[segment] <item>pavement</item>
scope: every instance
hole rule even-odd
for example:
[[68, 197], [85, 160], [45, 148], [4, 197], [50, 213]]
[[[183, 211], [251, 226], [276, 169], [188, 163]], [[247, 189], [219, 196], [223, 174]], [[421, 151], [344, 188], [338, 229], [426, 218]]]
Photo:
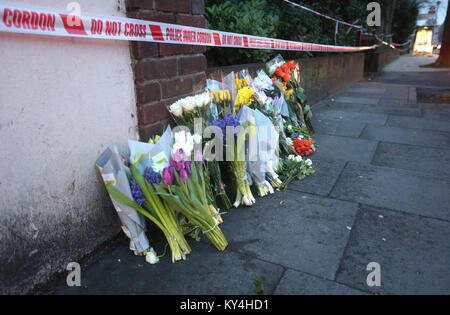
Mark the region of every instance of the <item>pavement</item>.
[[[312, 159], [317, 172], [305, 180], [292, 182], [286, 192], [281, 191], [257, 201], [253, 207], [233, 209], [224, 216], [223, 231], [229, 242], [229, 247], [223, 252], [218, 252], [205, 238], [200, 242], [191, 241], [192, 251], [187, 260], [171, 264], [169, 254], [156, 265], [147, 264], [143, 258], [133, 256], [129, 250], [127, 240], [121, 236], [81, 262], [81, 287], [67, 287], [64, 275], [39, 293], [49, 294], [254, 294], [254, 279], [265, 276], [264, 294], [450, 294], [450, 117], [450, 104], [429, 104], [417, 102], [416, 87], [447, 88], [450, 84], [450, 70], [430, 71], [417, 65], [431, 63], [432, 59], [403, 56], [388, 67], [375, 80], [355, 83], [313, 106], [318, 150]], [[380, 286], [369, 286], [366, 280], [373, 269], [366, 268], [371, 261], [379, 264]], [[152, 243], [159, 253], [163, 250], [165, 242], [159, 233], [152, 233]]]

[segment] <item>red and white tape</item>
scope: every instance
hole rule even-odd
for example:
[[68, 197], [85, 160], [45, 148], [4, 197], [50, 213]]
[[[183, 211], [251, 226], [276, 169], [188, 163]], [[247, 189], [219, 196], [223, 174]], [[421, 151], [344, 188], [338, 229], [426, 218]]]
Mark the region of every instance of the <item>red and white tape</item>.
[[0, 32], [6, 32], [41, 35], [76, 37], [98, 39], [127, 40], [132, 41], [162, 42], [164, 43], [209, 46], [241, 48], [264, 49], [302, 51], [333, 52], [352, 52], [373, 49], [378, 45], [361, 47], [339, 46], [290, 41], [233, 33], [179, 25], [110, 16], [109, 17], [85, 14], [72, 16], [70, 12], [19, 4], [13, 4], [5, 2], [0, 2]]

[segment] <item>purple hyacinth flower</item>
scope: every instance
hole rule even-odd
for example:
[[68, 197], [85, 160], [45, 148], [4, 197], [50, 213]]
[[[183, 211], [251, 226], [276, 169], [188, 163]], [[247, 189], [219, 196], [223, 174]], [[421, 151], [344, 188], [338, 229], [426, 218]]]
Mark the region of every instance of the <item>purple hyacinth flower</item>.
[[235, 129], [239, 124], [239, 120], [237, 116], [233, 116], [233, 115], [229, 113], [227, 114], [226, 114], [223, 120], [219, 120], [219, 119], [212, 121], [212, 125], [219, 127], [221, 129], [223, 137], [223, 141], [226, 142], [226, 127], [230, 127], [234, 128], [234, 135], [236, 138], [237, 134], [237, 130]]
[[145, 200], [146, 202], [146, 198], [143, 192], [137, 182], [135, 178], [132, 178], [130, 184], [131, 192], [133, 197], [140, 207]]
[[145, 171], [144, 176], [151, 185], [154, 186], [154, 184], [159, 184], [161, 181], [161, 175], [157, 172], [156, 172], [151, 168], [147, 168]]

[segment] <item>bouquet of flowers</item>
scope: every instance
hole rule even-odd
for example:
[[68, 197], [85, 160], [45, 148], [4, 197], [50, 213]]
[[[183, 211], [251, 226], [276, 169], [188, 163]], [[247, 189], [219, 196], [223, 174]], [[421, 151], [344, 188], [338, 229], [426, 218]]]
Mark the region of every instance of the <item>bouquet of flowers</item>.
[[311, 137], [309, 130], [306, 126], [302, 127], [292, 125], [289, 122], [286, 126], [285, 130], [288, 135], [287, 139], [287, 143], [290, 147], [295, 149], [296, 154], [302, 156], [306, 156], [314, 154], [317, 144]]
[[[253, 119], [257, 130], [258, 155], [258, 162], [250, 162], [249, 164], [253, 179], [255, 180], [259, 196], [264, 196], [272, 192], [274, 188], [280, 187], [281, 183], [276, 172], [278, 165], [279, 143], [283, 144], [285, 139], [283, 128], [283, 116], [289, 116], [288, 106], [284, 98], [281, 85], [271, 80], [263, 70], [258, 70], [257, 75], [253, 80], [246, 69], [245, 69], [240, 72], [240, 77], [237, 81], [236, 86], [250, 86], [253, 93], [250, 98], [241, 109], [240, 114], [244, 113], [245, 120]], [[264, 130], [258, 130], [263, 128], [259, 127], [266, 127], [270, 132], [266, 135]], [[266, 155], [264, 146], [268, 149], [270, 153]], [[252, 113], [248, 106], [254, 111]], [[266, 176], [267, 180], [261, 178]], [[266, 175], [261, 177], [261, 173]], [[241, 124], [245, 123], [241, 121]], [[263, 148], [261, 153], [261, 147]]]
[[[232, 146], [233, 154], [233, 161], [230, 162], [235, 179], [235, 186], [236, 190], [235, 192], [236, 198], [233, 205], [237, 207], [242, 204], [250, 207], [255, 201], [255, 200], [251, 192], [247, 173], [245, 159], [242, 158], [245, 157], [244, 151], [244, 139], [241, 137], [245, 137], [245, 133], [239, 133], [240, 138], [238, 138], [238, 132], [239, 120], [236, 115], [226, 114], [224, 118], [212, 121], [212, 125], [220, 128], [223, 138], [223, 142], [225, 146]], [[227, 130], [232, 130], [231, 139], [228, 139], [227, 134]], [[233, 143], [227, 143], [227, 141], [231, 141]]]
[[192, 130], [194, 126], [194, 118], [204, 118], [208, 111], [208, 106], [211, 102], [211, 97], [209, 93], [206, 92], [201, 94], [193, 96], [189, 96], [181, 99], [177, 101], [168, 107], [169, 112], [170, 112], [179, 125], [183, 125], [188, 127]]
[[280, 159], [280, 167], [279, 165], [280, 176], [283, 181], [281, 187], [285, 190], [290, 182], [295, 179], [302, 179], [314, 173], [315, 172], [312, 166], [312, 161], [308, 158], [305, 162], [301, 156], [290, 155], [286, 158]]
[[276, 58], [277, 62], [270, 62], [267, 64], [271, 64], [271, 70], [277, 65], [273, 73], [274, 77], [272, 79], [281, 83], [287, 101], [290, 106], [289, 107], [291, 119], [297, 124], [301, 126], [306, 125], [309, 129], [311, 133], [314, 133], [314, 129], [311, 122], [312, 116], [312, 112], [310, 107], [307, 103], [306, 95], [303, 88], [300, 87], [300, 78], [298, 65], [293, 61], [285, 62], [279, 54]]
[[[138, 256], [146, 255], [150, 263], [156, 263], [158, 259], [145, 234], [145, 219], [143, 215], [135, 210], [134, 207], [130, 207], [123, 204], [119, 204], [110, 194], [111, 199], [120, 219], [122, 228], [125, 234], [130, 240], [129, 248]], [[127, 197], [132, 198], [132, 195], [127, 175], [127, 167], [122, 163], [122, 159], [118, 152], [117, 147], [114, 147], [114, 151], [108, 148], [100, 155], [95, 164], [103, 179], [105, 185], [113, 185]]]
[[213, 99], [220, 109], [216, 114], [222, 116], [228, 113], [232, 113], [233, 112], [231, 96], [231, 92], [230, 91], [225, 89], [220, 89], [222, 90], [211, 92], [210, 91], [210, 95]]
[[169, 167], [165, 168], [162, 175], [164, 185], [160, 184], [155, 186], [155, 188], [166, 203], [173, 209], [181, 213], [186, 217], [190, 224], [200, 229], [220, 251], [224, 250], [228, 244], [219, 226], [220, 221], [217, 212], [211, 206], [208, 201], [205, 185], [205, 180], [202, 169], [203, 157], [201, 151], [196, 151], [194, 155], [194, 161], [190, 160], [190, 156], [186, 155], [182, 148], [172, 155]]
[[138, 167], [145, 155], [141, 153], [137, 155], [130, 168], [130, 173], [128, 174], [131, 192], [133, 199], [129, 198], [112, 184], [107, 184], [107, 189], [111, 196], [118, 202], [134, 209], [150, 220], [161, 229], [164, 234], [171, 249], [172, 255], [172, 262], [184, 259], [186, 254], [190, 253], [191, 249], [185, 239], [177, 220], [175, 213], [157, 194], [154, 187], [159, 184], [161, 180], [161, 175], [150, 168], [146, 169], [144, 175], [140, 172]]
[[[181, 149], [186, 157], [191, 157], [193, 151], [195, 152], [194, 157], [197, 162], [203, 162], [205, 161], [201, 152], [201, 142], [202, 138], [199, 134], [191, 135], [189, 131], [182, 130], [175, 133], [174, 137], [175, 141], [172, 148], [172, 156], [178, 156]], [[211, 183], [209, 175], [209, 171], [205, 164], [203, 163], [201, 170], [202, 174], [205, 179], [205, 188], [207, 193], [208, 203], [211, 212], [218, 221], [220, 223], [222, 223], [222, 219], [216, 208], [215, 201], [213, 194]], [[188, 171], [188, 169], [179, 169], [183, 176], [185, 171]], [[172, 165], [169, 163], [169, 165], [174, 167], [178, 165]], [[175, 160], [171, 159], [172, 164]], [[190, 166], [190, 164], [188, 163], [185, 165]]]

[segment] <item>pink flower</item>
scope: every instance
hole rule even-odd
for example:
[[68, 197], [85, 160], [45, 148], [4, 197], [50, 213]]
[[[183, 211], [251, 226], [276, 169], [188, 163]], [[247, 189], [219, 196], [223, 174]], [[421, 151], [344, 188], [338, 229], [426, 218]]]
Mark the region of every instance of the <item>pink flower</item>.
[[193, 162], [189, 161], [186, 161], [184, 166], [188, 174], [192, 173], [191, 172], [191, 163]]
[[178, 172], [185, 167], [184, 165], [184, 161], [182, 160], [176, 160], [172, 158], [170, 161], [170, 165], [178, 171]]
[[180, 169], [182, 170], [179, 172], [181, 180], [184, 182], [186, 182], [188, 179], [188, 171], [187, 173], [186, 169], [182, 168], [184, 169]]
[[201, 151], [200, 150], [196, 150], [194, 154], [194, 160], [198, 162], [203, 162], [204, 160], [204, 158]]
[[173, 167], [171, 166], [164, 168], [164, 169], [162, 173], [163, 180], [166, 185], [171, 185], [173, 182], [174, 178]]
[[183, 149], [179, 148], [181, 149], [179, 149], [172, 155], [172, 159], [176, 161], [176, 162], [180, 161], [184, 161], [187, 160], [186, 154], [184, 153]]

